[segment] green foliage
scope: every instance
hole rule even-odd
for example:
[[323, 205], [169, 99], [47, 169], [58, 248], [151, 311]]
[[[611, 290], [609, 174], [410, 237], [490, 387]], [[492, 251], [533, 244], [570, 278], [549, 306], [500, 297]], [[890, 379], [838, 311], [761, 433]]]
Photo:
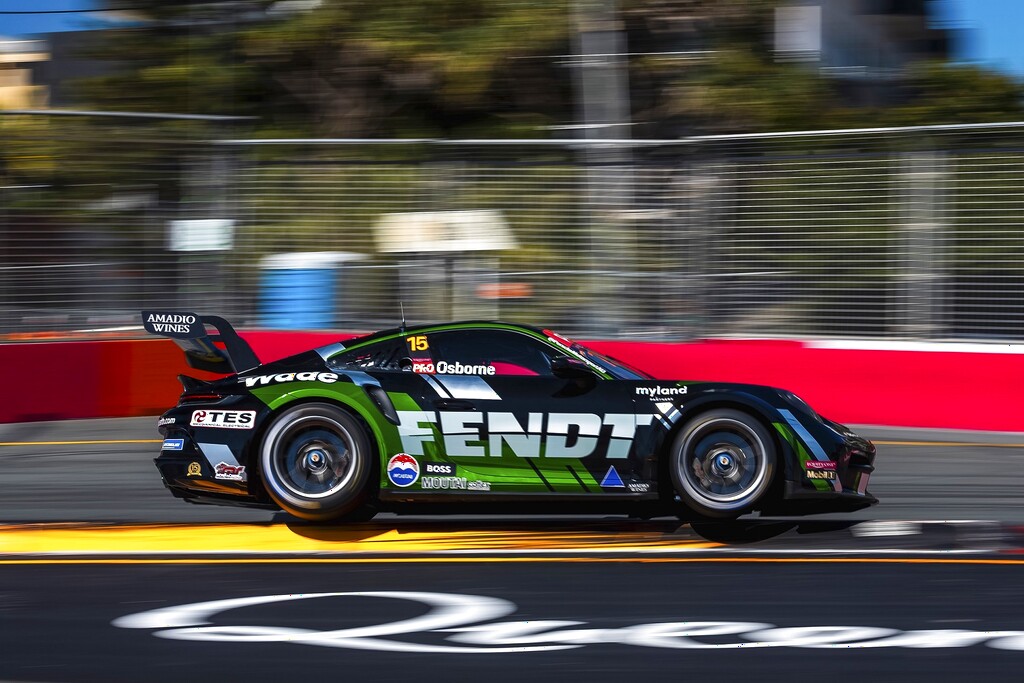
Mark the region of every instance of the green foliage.
[[545, 0], [428, 0], [420, 2], [378, 2], [374, 0], [328, 0], [308, 11], [245, 14], [239, 10], [254, 3], [224, 3], [206, 8], [191, 8], [150, 0], [134, 4], [143, 21], [139, 26], [112, 34], [94, 54], [129, 66], [128, 70], [83, 84], [83, 94], [98, 105], [109, 109], [250, 115], [260, 117], [259, 127], [301, 136], [394, 137], [452, 134], [464, 127], [537, 135], [537, 131], [521, 125], [524, 120], [538, 122], [537, 110], [523, 104], [535, 100], [537, 93], [520, 93], [517, 88], [538, 88], [553, 107], [559, 106], [560, 90], [545, 62], [522, 58], [565, 49], [569, 27], [565, 2]]
[[938, 62], [925, 62], [913, 66], [905, 79], [903, 102], [889, 108], [872, 112], [872, 116], [888, 125], [975, 123], [1021, 120], [1024, 115], [1024, 84], [1006, 75], [973, 65]]
[[[115, 74], [82, 82], [81, 92], [94, 106], [114, 110], [232, 114], [258, 117], [254, 135], [353, 137], [543, 137], [548, 126], [573, 122], [572, 69], [553, 55], [567, 54], [586, 0], [419, 0], [414, 2], [366, 0], [325, 0], [311, 9], [282, 11], [289, 4], [254, 0], [217, 3], [106, 0], [109, 7], [128, 6], [141, 21], [131, 28], [106, 33], [92, 54], [127, 66]], [[646, 124], [653, 138], [695, 133], [743, 132], [844, 127], [995, 121], [1021, 118], [1022, 84], [1011, 78], [973, 65], [930, 63], [915, 65], [888, 83], [859, 84], [819, 74], [815, 64], [778, 64], [770, 47], [775, 0], [618, 0], [629, 52], [646, 54], [629, 60], [634, 121]], [[659, 57], [657, 52], [695, 49], [707, 57], [680, 62]], [[857, 89], [886, 93], [881, 97], [849, 97]]]

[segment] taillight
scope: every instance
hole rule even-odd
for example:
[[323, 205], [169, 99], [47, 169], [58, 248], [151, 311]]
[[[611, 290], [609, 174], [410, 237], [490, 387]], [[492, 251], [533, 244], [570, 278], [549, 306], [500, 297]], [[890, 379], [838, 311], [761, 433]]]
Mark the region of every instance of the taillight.
[[183, 394], [179, 399], [179, 404], [199, 402], [217, 401], [223, 398], [223, 396], [218, 394]]
[[212, 390], [215, 384], [185, 375], [179, 375], [178, 379], [183, 388], [183, 392], [179, 400], [179, 404], [198, 402], [218, 401], [225, 396]]

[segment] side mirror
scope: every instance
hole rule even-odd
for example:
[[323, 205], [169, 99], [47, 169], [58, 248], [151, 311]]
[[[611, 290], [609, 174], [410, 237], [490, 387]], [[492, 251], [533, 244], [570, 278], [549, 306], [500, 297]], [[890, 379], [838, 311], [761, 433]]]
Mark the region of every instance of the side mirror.
[[553, 375], [561, 379], [572, 380], [592, 380], [596, 378], [592, 369], [583, 361], [565, 356], [557, 356], [551, 360], [551, 368]]

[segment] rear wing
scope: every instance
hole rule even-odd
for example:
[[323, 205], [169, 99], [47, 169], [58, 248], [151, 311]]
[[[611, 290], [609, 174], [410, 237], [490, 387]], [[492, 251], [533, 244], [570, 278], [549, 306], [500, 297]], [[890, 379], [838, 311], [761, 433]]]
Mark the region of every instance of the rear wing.
[[[194, 313], [175, 311], [142, 311], [143, 328], [149, 333], [170, 338], [184, 351], [189, 366], [196, 369], [223, 374], [235, 374], [255, 368], [261, 364], [251, 347], [240, 337], [227, 320], [218, 316], [200, 316]], [[218, 334], [211, 336], [206, 329], [207, 325], [214, 327]], [[215, 342], [223, 343], [225, 348], [216, 347]]]

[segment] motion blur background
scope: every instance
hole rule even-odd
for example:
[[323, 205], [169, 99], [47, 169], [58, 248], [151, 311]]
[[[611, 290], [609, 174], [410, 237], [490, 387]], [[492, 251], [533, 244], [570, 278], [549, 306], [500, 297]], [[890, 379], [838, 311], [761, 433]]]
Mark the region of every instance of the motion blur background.
[[0, 332], [6, 340], [135, 336], [142, 308], [175, 308], [224, 315], [243, 328], [365, 330], [397, 323], [401, 301], [410, 322], [484, 317], [536, 323], [590, 338], [672, 340], [715, 337], [864, 338], [1011, 342], [1024, 339], [1024, 240], [1021, 233], [1024, 175], [1024, 89], [1012, 64], [980, 63], [979, 33], [963, 21], [964, 2], [911, 0], [437, 0], [410, 2], [315, 0], [163, 2], [154, 0], [7, 2], [0, 7], [0, 153]]

